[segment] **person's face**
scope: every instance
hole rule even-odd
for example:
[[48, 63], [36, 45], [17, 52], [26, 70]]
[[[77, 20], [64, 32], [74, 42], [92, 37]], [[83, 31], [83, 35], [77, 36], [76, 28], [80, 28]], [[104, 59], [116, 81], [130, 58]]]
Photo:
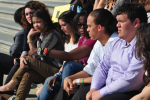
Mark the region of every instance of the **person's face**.
[[136, 30], [134, 22], [132, 23], [129, 19], [127, 15], [128, 14], [120, 14], [122, 15], [117, 15], [116, 19], [117, 19], [118, 22], [116, 26], [118, 27], [118, 34], [119, 32], [118, 37], [120, 38], [127, 41], [127, 42], [131, 42], [132, 40], [135, 36], [135, 32]]
[[25, 15], [27, 21], [29, 21], [27, 22], [31, 24], [32, 22], [32, 18], [33, 10], [32, 10], [29, 8], [25, 8]]
[[89, 36], [90, 36], [92, 40], [96, 40], [98, 36], [98, 24], [97, 26], [94, 22], [94, 19], [90, 14], [87, 19], [87, 24], [88, 26], [87, 31], [89, 32]]
[[61, 30], [63, 30], [66, 35], [71, 35], [69, 34], [73, 33], [71, 26], [67, 23], [60, 19], [59, 20], [59, 25], [61, 26]]
[[86, 16], [80, 16], [78, 22], [77, 26], [79, 33], [83, 36], [87, 36], [88, 35], [87, 28], [87, 21]]
[[38, 17], [32, 17], [32, 20], [34, 29], [38, 30], [40, 33], [44, 32], [45, 28], [45, 25], [44, 20]]

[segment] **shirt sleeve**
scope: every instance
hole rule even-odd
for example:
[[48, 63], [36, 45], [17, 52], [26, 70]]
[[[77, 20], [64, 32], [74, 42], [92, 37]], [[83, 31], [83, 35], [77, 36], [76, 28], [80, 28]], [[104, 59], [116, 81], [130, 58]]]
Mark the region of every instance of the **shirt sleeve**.
[[84, 45], [88, 46], [89, 47], [93, 48], [94, 45], [97, 40], [93, 40], [89, 39], [85, 41]]
[[16, 34], [14, 40], [14, 44], [11, 48], [11, 50], [10, 55], [17, 58], [20, 57], [23, 47], [21, 46], [23, 45], [24, 33], [28, 33], [27, 32], [26, 30], [21, 30], [20, 32]]
[[100, 48], [100, 46], [98, 44], [99, 41], [97, 41], [94, 46], [93, 50], [91, 52], [90, 56], [88, 60], [88, 64], [85, 66], [83, 70], [87, 72], [89, 75], [93, 76], [93, 74], [98, 64], [99, 64], [100, 59], [99, 55], [100, 56], [98, 52], [98, 51]]
[[125, 71], [123, 76], [121, 77], [120, 77], [113, 82], [112, 82], [109, 84], [100, 89], [100, 92], [101, 96], [104, 96], [108, 94], [117, 93], [125, 92], [129, 91], [138, 90], [143, 84], [143, 79], [142, 81], [143, 77], [142, 79], [144, 73], [143, 62], [144, 61], [140, 61], [135, 58], [135, 56], [133, 56], [133, 57], [127, 70], [128, 71]]
[[112, 48], [112, 44], [105, 53], [102, 59], [99, 63], [96, 69], [95, 70], [95, 71], [92, 78], [91, 89], [97, 89], [97, 90], [101, 89], [104, 85], [106, 81], [108, 71], [110, 67], [110, 57]]

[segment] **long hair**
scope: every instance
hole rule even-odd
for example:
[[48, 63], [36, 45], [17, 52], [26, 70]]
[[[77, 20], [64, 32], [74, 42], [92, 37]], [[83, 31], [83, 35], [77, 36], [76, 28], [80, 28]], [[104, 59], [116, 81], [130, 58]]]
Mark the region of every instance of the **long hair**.
[[45, 5], [45, 4], [42, 3], [38, 1], [30, 1], [26, 3], [24, 7], [24, 10], [22, 12], [22, 20], [21, 18], [22, 27], [27, 30], [30, 30], [33, 26], [29, 23], [28, 22], [26, 19], [25, 14], [25, 8], [29, 8], [35, 11], [42, 8], [42, 9], [46, 9], [48, 11]]
[[136, 58], [140, 60], [144, 60], [144, 66], [145, 70], [149, 73], [148, 74], [146, 77], [145, 82], [146, 86], [150, 81], [150, 24], [144, 23], [146, 24], [139, 25], [141, 26], [137, 29], [136, 34], [136, 39], [137, 39], [135, 47], [135, 52]]
[[37, 10], [33, 13], [33, 17], [38, 17], [44, 20], [45, 28], [46, 29], [45, 32], [48, 32], [54, 29], [55, 29], [55, 28], [50, 17], [50, 14], [46, 11], [48, 10], [43, 9], [39, 9]]
[[85, 16], [87, 20], [88, 14], [86, 10], [82, 10], [80, 13], [76, 14], [76, 15], [73, 20], [73, 23], [74, 31], [79, 34], [78, 32], [78, 28], [77, 27], [78, 21], [81, 16]]
[[[60, 19], [64, 22], [65, 22], [71, 26], [73, 32], [74, 38], [75, 38], [73, 42], [74, 44], [78, 43], [78, 42], [80, 35], [75, 32], [74, 29], [73, 23], [73, 19], [76, 14], [74, 11], [69, 10], [64, 12], [59, 16], [58, 20], [60, 20]], [[66, 35], [64, 32], [60, 34], [64, 34], [63, 35], [64, 39], [65, 43], [69, 43], [70, 41], [71, 36], [70, 35]], [[62, 36], [62, 35], [61, 35], [61, 36]]]

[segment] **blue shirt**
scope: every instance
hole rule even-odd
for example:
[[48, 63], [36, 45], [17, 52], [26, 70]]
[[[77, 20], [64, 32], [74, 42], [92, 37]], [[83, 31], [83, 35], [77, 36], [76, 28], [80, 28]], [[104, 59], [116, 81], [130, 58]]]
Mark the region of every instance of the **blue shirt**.
[[[126, 46], [126, 41], [119, 38], [116, 38], [111, 45], [104, 55], [103, 58], [100, 62], [94, 73], [92, 80], [91, 89], [95, 89], [100, 90], [100, 94], [102, 97], [108, 94], [116, 93], [120, 93], [130, 91], [136, 90], [140, 89], [143, 85], [143, 81], [142, 80], [144, 72], [143, 63], [143, 61], [140, 61], [135, 58], [134, 47], [135, 49], [136, 38], [135, 38], [127, 45]], [[105, 87], [104, 85], [105, 83]]]

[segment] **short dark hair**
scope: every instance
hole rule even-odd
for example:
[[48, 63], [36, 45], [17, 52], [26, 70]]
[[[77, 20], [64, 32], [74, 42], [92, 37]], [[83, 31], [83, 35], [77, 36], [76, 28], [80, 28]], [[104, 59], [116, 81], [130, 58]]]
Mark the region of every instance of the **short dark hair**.
[[145, 9], [144, 6], [138, 3], [131, 3], [127, 2], [129, 3], [124, 3], [124, 4], [118, 7], [117, 11], [117, 15], [123, 14], [127, 14], [127, 15], [131, 22], [132, 22], [137, 18], [139, 18], [141, 24], [142, 23], [147, 23], [147, 14]]
[[43, 9], [39, 9], [37, 10], [33, 13], [33, 17], [38, 17], [44, 20], [45, 25], [46, 29], [47, 27], [46, 32], [51, 30], [55, 29], [55, 28], [50, 17], [50, 14], [46, 11], [48, 10]]
[[104, 27], [105, 27], [105, 31], [110, 35], [112, 35], [112, 33], [117, 31], [117, 27], [116, 26], [117, 22], [115, 18], [113, 16], [111, 12], [105, 9], [97, 9], [93, 11], [90, 13], [91, 17], [92, 15], [94, 19], [94, 23], [97, 25], [100, 25]]
[[22, 19], [22, 12], [24, 9], [24, 7], [21, 7], [17, 9], [14, 14], [14, 21], [20, 25], [22, 26], [21, 17]]

